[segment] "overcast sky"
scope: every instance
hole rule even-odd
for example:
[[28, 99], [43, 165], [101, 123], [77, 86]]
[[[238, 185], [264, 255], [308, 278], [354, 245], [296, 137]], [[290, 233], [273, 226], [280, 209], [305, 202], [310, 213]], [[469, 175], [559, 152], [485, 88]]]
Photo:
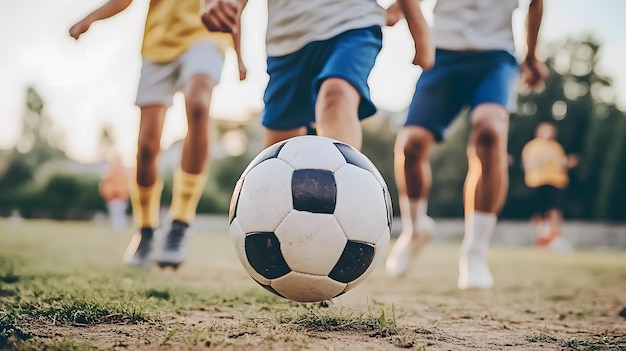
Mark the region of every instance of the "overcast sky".
[[[46, 111], [65, 132], [68, 153], [76, 159], [87, 162], [96, 160], [99, 133], [103, 124], [112, 125], [125, 160], [130, 162], [134, 157], [139, 110], [133, 105], [140, 71], [140, 46], [148, 0], [135, 0], [127, 10], [115, 17], [94, 25], [77, 43], [66, 34], [70, 26], [91, 10], [101, 5], [104, 0], [0, 0], [0, 40], [4, 49], [0, 53], [0, 149], [12, 147], [19, 136], [25, 89], [29, 85], [34, 85], [46, 101]], [[621, 106], [626, 106], [626, 27], [626, 0], [546, 0], [541, 37], [542, 42], [583, 37], [590, 33], [603, 43], [600, 55], [600, 72], [615, 78], [617, 93]], [[242, 118], [248, 111], [262, 109], [262, 93], [266, 83], [264, 47], [265, 17], [265, 0], [250, 0], [244, 16], [243, 50], [249, 73], [247, 82], [239, 83], [233, 57], [229, 53], [220, 86], [215, 90], [212, 111], [213, 116], [228, 118]], [[421, 70], [410, 65], [413, 49], [404, 23], [396, 28], [386, 29], [384, 46], [370, 79], [373, 99], [380, 108], [399, 111], [408, 105]], [[163, 139], [164, 148], [183, 137], [186, 129], [181, 99], [178, 95], [166, 121]], [[526, 6], [522, 0], [522, 7], [513, 19], [518, 46], [523, 48], [523, 21]], [[434, 0], [424, 0], [423, 5], [429, 20]], [[382, 6], [390, 2], [380, 0]]]

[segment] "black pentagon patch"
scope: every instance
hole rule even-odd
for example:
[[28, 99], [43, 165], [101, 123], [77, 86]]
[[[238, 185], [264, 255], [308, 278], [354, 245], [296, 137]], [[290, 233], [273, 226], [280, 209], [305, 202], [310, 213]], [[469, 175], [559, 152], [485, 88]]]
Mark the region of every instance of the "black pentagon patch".
[[313, 169], [300, 169], [294, 171], [291, 184], [292, 190], [293, 207], [295, 210], [316, 213], [334, 214], [336, 204], [337, 188], [333, 172], [327, 170]]
[[351, 164], [358, 167], [368, 171], [374, 175], [378, 174], [378, 171], [370, 160], [364, 155], [354, 148], [346, 144], [340, 143], [333, 143], [344, 157], [347, 163]]
[[262, 287], [268, 291], [280, 297], [285, 298], [284, 296], [277, 291], [270, 285], [263, 284], [255, 279], [252, 279]]
[[233, 191], [229, 207], [229, 222], [231, 225], [236, 216], [236, 213], [238, 205], [240, 193], [243, 185], [244, 179], [240, 178], [237, 182]]
[[290, 272], [291, 270], [282, 255], [279, 241], [275, 234], [271, 232], [254, 232], [246, 235], [245, 242], [245, 252], [248, 262], [256, 272], [267, 279], [276, 279]]
[[360, 277], [370, 266], [375, 256], [375, 246], [370, 243], [349, 240], [346, 245], [340, 258], [328, 276], [333, 279], [342, 283], [349, 283]]
[[255, 167], [261, 163], [265, 161], [273, 158], [277, 158], [281, 150], [288, 141], [284, 141], [282, 142], [276, 143], [270, 146], [264, 150], [249, 164], [244, 173], [241, 177], [244, 178], [247, 173]]

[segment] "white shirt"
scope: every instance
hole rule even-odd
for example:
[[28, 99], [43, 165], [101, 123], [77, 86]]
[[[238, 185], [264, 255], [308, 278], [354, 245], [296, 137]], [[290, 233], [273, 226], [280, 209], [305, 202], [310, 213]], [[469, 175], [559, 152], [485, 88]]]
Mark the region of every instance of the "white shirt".
[[268, 23], [266, 41], [267, 55], [271, 57], [282, 56], [295, 52], [311, 42], [329, 39], [349, 30], [369, 27], [377, 25], [382, 27], [385, 22], [385, 11], [377, 4], [376, 0], [268, 0]]
[[433, 10], [434, 18], [432, 32], [434, 44], [438, 48], [453, 50], [504, 50], [514, 53], [515, 48], [512, 27], [512, 13], [519, 5], [518, 0], [438, 0]]

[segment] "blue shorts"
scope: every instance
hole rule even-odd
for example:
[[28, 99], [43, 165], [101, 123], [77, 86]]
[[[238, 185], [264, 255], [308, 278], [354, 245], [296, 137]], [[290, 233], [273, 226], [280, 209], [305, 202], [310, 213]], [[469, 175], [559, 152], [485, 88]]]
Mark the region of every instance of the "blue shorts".
[[347, 31], [328, 40], [312, 42], [295, 52], [284, 56], [267, 58], [267, 71], [270, 77], [264, 96], [265, 105], [262, 116], [262, 124], [269, 129], [276, 130], [287, 130], [303, 127], [311, 127], [315, 120], [315, 104], [319, 89], [323, 81], [329, 78], [340, 78], [351, 84], [359, 93], [361, 97], [358, 113], [360, 119], [373, 115], [376, 109], [370, 98], [370, 93], [367, 81], [378, 54], [382, 46], [382, 32], [379, 26]]
[[485, 51], [453, 51], [437, 49], [434, 67], [430, 70], [423, 72], [417, 83], [414, 95], [409, 108], [406, 125], [421, 126], [431, 131], [437, 141], [443, 140], [446, 130], [464, 106], [468, 106], [472, 109], [483, 103], [494, 103], [499, 104], [511, 111], [514, 105], [514, 88], [519, 72], [519, 66], [514, 56], [505, 50]]

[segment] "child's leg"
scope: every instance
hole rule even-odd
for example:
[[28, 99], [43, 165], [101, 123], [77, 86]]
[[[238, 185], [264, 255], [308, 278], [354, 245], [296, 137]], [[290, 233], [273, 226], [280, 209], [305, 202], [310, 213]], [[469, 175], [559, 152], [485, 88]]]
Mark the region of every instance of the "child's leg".
[[324, 136], [333, 138], [361, 150], [362, 142], [362, 132], [357, 112], [361, 98], [359, 92], [349, 83], [345, 80], [340, 78], [329, 78], [324, 80], [320, 87], [315, 107], [315, 111], [318, 134]]

